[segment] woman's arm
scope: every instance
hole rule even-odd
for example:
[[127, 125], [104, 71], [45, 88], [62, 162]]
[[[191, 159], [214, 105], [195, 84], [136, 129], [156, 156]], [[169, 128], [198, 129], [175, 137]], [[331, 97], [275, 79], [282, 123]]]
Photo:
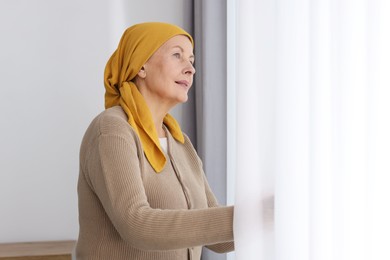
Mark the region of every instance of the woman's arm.
[[141, 177], [141, 171], [135, 138], [130, 139], [125, 135], [103, 134], [93, 143], [97, 146], [89, 156], [88, 164], [90, 183], [99, 198], [109, 218], [122, 238], [134, 247], [146, 250], [168, 250], [212, 244], [229, 241], [233, 239], [232, 223], [233, 219], [233, 207], [217, 207], [205, 209], [185, 210], [170, 210], [154, 209], [149, 206]]
[[[217, 253], [224, 253], [234, 251], [234, 241], [228, 241], [230, 242], [219, 243], [205, 246], [209, 249]], [[204, 175], [204, 179], [206, 194], [208, 202], [208, 206], [211, 208], [219, 207], [220, 206], [216, 198], [211, 189], [205, 176]]]

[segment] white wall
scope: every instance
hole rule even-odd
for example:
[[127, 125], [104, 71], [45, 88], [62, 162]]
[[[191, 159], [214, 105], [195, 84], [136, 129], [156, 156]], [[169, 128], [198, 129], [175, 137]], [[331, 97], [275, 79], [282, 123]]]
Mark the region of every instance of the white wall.
[[[78, 234], [77, 203], [78, 154], [80, 142], [86, 128], [93, 117], [103, 109], [104, 92], [103, 79], [103, 72], [105, 64], [114, 49], [124, 29], [133, 23], [151, 20], [173, 22], [190, 31], [191, 11], [190, 1], [182, 0], [159, 1], [83, 0], [50, 1], [40, 0], [1, 0], [0, 5], [0, 73], [1, 77], [0, 94], [0, 242], [11, 242], [68, 239], [76, 239]], [[184, 110], [190, 108], [180, 108], [175, 112], [180, 122]]]

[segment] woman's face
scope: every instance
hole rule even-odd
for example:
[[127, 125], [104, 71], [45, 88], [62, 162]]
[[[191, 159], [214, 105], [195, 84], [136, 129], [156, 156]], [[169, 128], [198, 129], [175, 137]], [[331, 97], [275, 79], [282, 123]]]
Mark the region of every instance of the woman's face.
[[194, 62], [193, 47], [188, 37], [182, 35], [178, 35], [173, 37], [163, 44], [151, 57], [146, 63], [138, 74], [138, 76], [142, 82], [138, 86], [142, 94], [147, 100], [161, 104], [165, 104], [171, 107], [179, 103], [186, 102], [188, 98], [188, 92], [193, 82], [193, 76], [195, 72], [193, 65]]

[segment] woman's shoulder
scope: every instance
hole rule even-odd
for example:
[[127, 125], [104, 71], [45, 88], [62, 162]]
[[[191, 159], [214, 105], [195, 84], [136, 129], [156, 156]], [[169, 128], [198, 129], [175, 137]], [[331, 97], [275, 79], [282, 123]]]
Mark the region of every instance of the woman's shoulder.
[[109, 125], [113, 123], [116, 124], [127, 124], [127, 116], [123, 110], [121, 106], [115, 106], [105, 110], [98, 115], [97, 118], [99, 118], [101, 125], [106, 126], [104, 125]]
[[90, 126], [90, 130], [95, 132], [99, 135], [119, 135], [133, 133], [132, 129], [128, 122], [128, 117], [120, 106], [115, 106], [105, 110], [95, 117]]

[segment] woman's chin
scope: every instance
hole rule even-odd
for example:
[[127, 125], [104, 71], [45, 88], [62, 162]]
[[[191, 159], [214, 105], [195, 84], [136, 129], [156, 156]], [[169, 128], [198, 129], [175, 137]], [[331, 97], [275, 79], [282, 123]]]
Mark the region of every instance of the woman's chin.
[[179, 104], [182, 103], [186, 103], [188, 99], [188, 94], [184, 94], [182, 95], [179, 97], [178, 97], [177, 101]]

